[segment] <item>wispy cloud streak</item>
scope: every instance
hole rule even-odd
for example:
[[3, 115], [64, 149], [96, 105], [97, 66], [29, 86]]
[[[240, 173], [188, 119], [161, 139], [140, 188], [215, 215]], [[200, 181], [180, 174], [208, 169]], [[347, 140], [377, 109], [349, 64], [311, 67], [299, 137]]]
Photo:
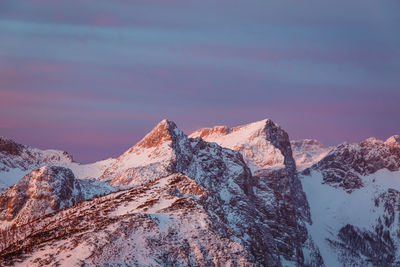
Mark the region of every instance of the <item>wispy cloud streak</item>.
[[133, 1], [83, 0], [60, 1], [44, 0], [2, 0], [0, 6], [0, 134], [16, 138], [20, 141], [43, 147], [60, 146], [77, 154], [77, 158], [86, 161], [117, 154], [137, 141], [157, 122], [166, 117], [174, 120], [188, 132], [198, 127], [224, 123], [233, 125], [270, 117], [276, 120], [296, 138], [314, 137], [331, 144], [373, 135], [382, 138], [400, 132], [397, 116], [400, 112], [398, 103], [400, 88], [400, 36], [397, 32], [400, 26], [399, 1], [380, 2], [369, 0], [320, 2], [315, 0], [300, 3], [296, 1], [231, 1], [137, 0]]

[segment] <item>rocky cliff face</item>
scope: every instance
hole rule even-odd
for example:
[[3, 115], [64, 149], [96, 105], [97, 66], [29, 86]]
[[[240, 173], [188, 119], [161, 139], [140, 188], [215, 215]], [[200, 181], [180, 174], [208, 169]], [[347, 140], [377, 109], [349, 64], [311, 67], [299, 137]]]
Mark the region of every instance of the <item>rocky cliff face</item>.
[[0, 194], [0, 221], [7, 222], [11, 222], [16, 225], [24, 224], [53, 212], [59, 210], [77, 203], [83, 199], [80, 186], [73, 174], [71, 170], [60, 167], [43, 167], [32, 172], [24, 177], [16, 184]]
[[287, 188], [289, 197], [293, 198], [293, 206], [299, 210], [299, 217], [308, 222], [311, 222], [310, 219], [309, 209], [307, 200], [302, 188], [300, 181], [298, 178], [297, 173], [296, 164], [294, 159], [288, 134], [276, 124], [271, 121], [272, 120], [267, 120], [264, 130], [267, 140], [271, 142], [281, 153], [284, 157], [284, 162], [285, 170], [287, 174], [288, 183], [289, 187]]
[[276, 243], [277, 250], [286, 251], [286, 255], [290, 255], [291, 259], [304, 264], [304, 256], [303, 252], [306, 246], [312, 246], [312, 239], [308, 236], [306, 225], [311, 222], [308, 203], [297, 175], [296, 165], [293, 155], [288, 135], [281, 127], [267, 118], [266, 120], [261, 121], [242, 126], [239, 126], [231, 129], [224, 126], [220, 126], [200, 130], [189, 136], [200, 136], [206, 140], [211, 142], [215, 142], [223, 146], [239, 151], [245, 160], [252, 168], [255, 178], [255, 184], [256, 194], [260, 201], [267, 204], [262, 208], [264, 213], [268, 214], [267, 224], [273, 231], [274, 239], [280, 241]]
[[12, 155], [17, 156], [21, 155], [25, 147], [22, 145], [18, 144], [11, 140], [4, 137], [0, 137], [0, 153], [7, 155]]
[[[324, 178], [324, 182], [334, 186], [341, 187], [349, 191], [362, 187], [363, 183], [361, 179], [361, 176], [372, 174], [381, 169], [385, 168], [391, 171], [397, 171], [400, 167], [400, 146], [398, 142], [398, 136], [393, 136], [384, 142], [373, 138], [369, 138], [358, 144], [349, 144], [345, 143], [336, 147], [324, 158], [312, 167], [311, 169], [320, 171]], [[311, 170], [307, 170], [303, 173], [307, 173]]]
[[[294, 159], [290, 140], [288, 135], [280, 126], [268, 119], [241, 126], [235, 127], [231, 129], [225, 126], [218, 126], [211, 128], [201, 129], [190, 135], [193, 137], [198, 136], [210, 142], [215, 142], [220, 145], [240, 152], [247, 163], [251, 166], [256, 177], [266, 179], [271, 176], [278, 176], [283, 178], [275, 180], [278, 184], [277, 188], [281, 189], [279, 193], [287, 195], [293, 203], [293, 207], [300, 211], [298, 215], [305, 221], [310, 222], [310, 218], [306, 198], [301, 187], [301, 184], [297, 176], [296, 163]], [[281, 169], [282, 167], [285, 171], [279, 170], [275, 173], [270, 171], [272, 169]]]

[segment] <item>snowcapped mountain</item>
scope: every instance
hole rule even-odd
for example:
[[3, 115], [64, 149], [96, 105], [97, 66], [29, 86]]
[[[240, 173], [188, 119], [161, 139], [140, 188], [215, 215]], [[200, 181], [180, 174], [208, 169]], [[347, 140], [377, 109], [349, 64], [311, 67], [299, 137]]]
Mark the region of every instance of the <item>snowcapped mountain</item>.
[[66, 152], [53, 150], [46, 150], [44, 151], [19, 144], [8, 138], [0, 137], [0, 186], [8, 187], [16, 183], [19, 179], [33, 170], [45, 165], [64, 164], [72, 162], [72, 157], [68, 154]]
[[16, 183], [20, 179], [34, 170], [44, 166], [62, 166], [71, 169], [76, 177], [80, 179], [91, 179], [100, 177], [105, 169], [115, 161], [115, 159], [108, 159], [90, 164], [81, 164], [73, 161], [72, 156], [65, 151], [53, 150], [43, 150], [19, 144], [8, 138], [0, 137], [0, 191]]
[[[224, 126], [216, 126], [212, 128], [204, 128], [196, 131], [189, 136], [192, 137], [200, 137], [208, 142], [214, 142], [224, 147], [240, 151], [251, 169], [253, 170], [268, 168], [280, 168], [284, 166], [284, 158], [280, 151], [267, 140], [266, 135], [264, 131], [264, 127], [268, 119], [267, 119], [244, 125], [231, 128]], [[298, 169], [302, 170], [314, 164], [324, 157], [333, 148], [324, 146], [316, 140], [309, 139], [290, 141], [292, 147], [293, 155]]]
[[183, 133], [176, 127], [175, 123], [167, 120], [163, 120], [137, 144], [129, 149], [119, 157], [111, 166], [106, 169], [100, 179], [108, 181], [112, 184], [118, 186], [130, 186], [139, 185], [153, 179], [168, 175], [174, 172], [179, 172], [189, 160], [191, 148], [189, 141]]
[[198, 130], [190, 135], [191, 138], [199, 137], [208, 142], [214, 142], [223, 147], [240, 151], [249, 167], [254, 171], [254, 170], [266, 168], [282, 168], [284, 165], [284, 157], [279, 149], [278, 149], [267, 140], [266, 134], [263, 130], [265, 125], [269, 120], [268, 119], [241, 126], [230, 128], [226, 126], [216, 126], [212, 128], [206, 128]]
[[[400, 146], [396, 139], [399, 136], [393, 136], [384, 142], [373, 138], [369, 138], [358, 144], [350, 144], [344, 143], [336, 147], [324, 158], [313, 166], [312, 165], [311, 170], [317, 170], [321, 172], [324, 182], [336, 187], [341, 187], [350, 192], [363, 186], [363, 182], [361, 176], [372, 174], [384, 168], [390, 171], [397, 171], [400, 167]], [[308, 169], [305, 173], [309, 172]]]
[[207, 266], [395, 266], [399, 265], [400, 201], [400, 137], [395, 135], [384, 142], [371, 138], [357, 144], [344, 144], [334, 147], [325, 147], [314, 139], [290, 141], [287, 133], [275, 123], [267, 119], [245, 125], [231, 128], [224, 126], [201, 129], [187, 136], [171, 121], [163, 120], [139, 142], [117, 158], [85, 165], [74, 162], [66, 152], [33, 149], [4, 138], [0, 143], [0, 177], [8, 185], [18, 182], [0, 194], [0, 265], [31, 266], [57, 265], [68, 266]]
[[[29, 231], [37, 234], [29, 234], [20, 237], [22, 247], [29, 247], [31, 252], [23, 253], [27, 257], [18, 264], [22, 266], [42, 266], [56, 263], [65, 266], [79, 266], [84, 261], [89, 266], [113, 266], [122, 265], [159, 266], [227, 264], [238, 265], [249, 265], [255, 260], [236, 235], [235, 231], [218, 214], [214, 214], [202, 205], [202, 201], [217, 201], [209, 191], [195, 183], [192, 179], [180, 174], [175, 174], [153, 181], [138, 187], [112, 194], [89, 201], [65, 210], [50, 217], [46, 217]], [[20, 252], [14, 247], [8, 247], [2, 254], [5, 263], [11, 263]], [[39, 233], [46, 233], [45, 237]]]
[[[102, 265], [112, 261], [115, 265], [122, 263], [168, 265], [197, 265], [225, 263], [244, 265], [281, 265], [285, 263], [292, 265], [318, 265], [322, 263], [319, 253], [306, 229], [310, 216], [306, 199], [297, 176], [288, 136], [281, 128], [269, 120], [265, 121], [264, 130], [270, 143], [282, 156], [282, 168], [254, 177], [239, 152], [207, 142], [200, 138], [189, 138], [180, 131], [173, 122], [164, 120], [138, 143], [120, 156], [104, 173], [99, 179], [124, 190], [84, 202], [65, 210], [49, 214], [37, 223], [20, 226], [22, 233], [10, 237], [0, 255], [4, 259], [3, 263], [9, 263], [24, 259], [22, 266], [40, 266], [43, 262], [69, 264], [72, 256], [76, 262], [84, 261]], [[91, 224], [100, 224], [98, 229], [86, 234], [88, 242], [77, 247], [87, 253], [72, 253], [74, 240], [82, 238], [81, 233]], [[39, 247], [57, 247], [66, 251], [71, 247], [71, 253], [65, 254], [49, 253], [44, 256]], [[57, 244], [58, 236], [65, 236], [65, 228], [82, 226], [82, 230], [74, 231]], [[42, 238], [42, 233], [50, 233], [52, 242]], [[125, 229], [122, 237], [114, 238], [115, 233]], [[132, 245], [142, 254], [128, 252]], [[13, 225], [4, 228], [1, 234], [6, 235]], [[278, 185], [274, 184], [278, 176], [282, 178]], [[174, 251], [177, 257], [165, 256]], [[84, 223], [77, 223], [78, 218]], [[56, 222], [62, 222], [62, 227]]]
[[371, 137], [358, 144], [342, 144], [336, 147], [324, 158], [310, 168], [303, 171], [301, 177], [302, 183], [309, 202], [313, 224], [309, 226], [309, 231], [317, 245], [327, 266], [400, 266], [400, 148], [398, 136], [393, 136], [384, 142]]

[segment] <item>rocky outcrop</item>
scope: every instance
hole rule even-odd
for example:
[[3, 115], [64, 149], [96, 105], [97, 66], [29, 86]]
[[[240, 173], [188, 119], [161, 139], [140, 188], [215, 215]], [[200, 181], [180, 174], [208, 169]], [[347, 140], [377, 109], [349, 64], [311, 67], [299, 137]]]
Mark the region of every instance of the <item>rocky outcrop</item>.
[[[311, 167], [312, 170], [317, 170], [321, 172], [326, 183], [336, 187], [341, 187], [345, 189], [349, 192], [362, 187], [363, 183], [360, 177], [361, 176], [372, 174], [381, 169], [385, 168], [391, 171], [396, 171], [400, 169], [400, 146], [396, 139], [396, 135], [384, 142], [373, 138], [369, 138], [358, 144], [349, 144], [345, 143], [336, 147], [324, 158], [316, 164]], [[310, 169], [306, 169], [303, 173], [304, 174], [310, 173]]]
[[61, 167], [43, 167], [32, 172], [24, 177], [16, 184], [0, 194], [0, 221], [12, 222], [15, 225], [24, 224], [66, 207], [74, 205], [83, 199], [79, 183], [75, 178], [71, 170]]
[[384, 142], [385, 144], [386, 145], [390, 147], [395, 148], [396, 148], [400, 146], [400, 137], [399, 135], [395, 135], [390, 137]]
[[4, 137], [0, 137], [0, 153], [7, 155], [12, 155], [16, 156], [20, 155], [25, 147], [22, 145], [18, 144], [10, 139]]
[[288, 134], [278, 125], [274, 123], [270, 120], [268, 120], [264, 128], [266, 135], [267, 140], [271, 142], [277, 149], [279, 149], [284, 157], [284, 162], [285, 170], [287, 174], [288, 184], [287, 192], [293, 200], [292, 202], [293, 206], [299, 210], [299, 216], [304, 220], [311, 223], [311, 221], [308, 204], [307, 200], [300, 181], [297, 175], [296, 163], [294, 159]]
[[[306, 198], [297, 175], [296, 163], [294, 159], [290, 140], [288, 134], [278, 125], [268, 118], [262, 121], [251, 123], [246, 125], [230, 128], [223, 126], [217, 126], [213, 128], [207, 128], [198, 130], [189, 136], [194, 137], [199, 136], [203, 139], [210, 142], [215, 142], [224, 147], [239, 151], [245, 160], [251, 167], [254, 173], [257, 177], [261, 178], [264, 172], [261, 170], [271, 168], [284, 168], [286, 176], [282, 176], [278, 183], [286, 186], [279, 186], [275, 188], [280, 188], [280, 194], [286, 194], [291, 200], [296, 210], [299, 210], [300, 219], [310, 222], [309, 210]], [[283, 172], [278, 171], [278, 177]]]

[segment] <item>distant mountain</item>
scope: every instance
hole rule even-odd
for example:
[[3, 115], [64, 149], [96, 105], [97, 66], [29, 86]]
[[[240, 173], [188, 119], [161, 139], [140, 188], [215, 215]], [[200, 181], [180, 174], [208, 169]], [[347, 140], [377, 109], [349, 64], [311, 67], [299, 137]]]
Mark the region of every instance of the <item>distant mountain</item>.
[[291, 144], [293, 152], [293, 156], [296, 162], [297, 169], [300, 171], [305, 169], [320, 161], [322, 159], [334, 148], [332, 147], [326, 147], [318, 141], [314, 139], [305, 139], [301, 140], [291, 141]]
[[0, 141], [0, 190], [13, 185], [24, 176], [34, 170], [44, 166], [62, 166], [71, 169], [76, 177], [80, 179], [90, 179], [97, 178], [102, 175], [105, 169], [116, 160], [111, 158], [91, 164], [81, 164], [73, 161], [72, 156], [65, 151], [53, 150], [43, 150], [20, 144], [17, 143], [10, 139], [1, 136]]
[[0, 140], [0, 177], [7, 188], [0, 195], [0, 265], [37, 266], [51, 265], [70, 266], [205, 266], [213, 265], [252, 266], [399, 266], [400, 227], [400, 137], [395, 135], [384, 142], [371, 138], [357, 144], [342, 144], [335, 147], [327, 147], [312, 139], [290, 141], [288, 134], [277, 124], [269, 119], [256, 122], [231, 128], [224, 126], [201, 129], [187, 136], [171, 121], [163, 120], [139, 142], [117, 158], [91, 164], [77, 164], [67, 153], [53, 150], [40, 150], [21, 145], [5, 138]]
[[19, 144], [10, 139], [4, 137], [0, 137], [0, 186], [7, 187], [14, 184], [26, 174], [33, 170], [46, 165], [63, 164], [72, 163], [72, 156], [63, 151], [51, 150], [42, 150]]

